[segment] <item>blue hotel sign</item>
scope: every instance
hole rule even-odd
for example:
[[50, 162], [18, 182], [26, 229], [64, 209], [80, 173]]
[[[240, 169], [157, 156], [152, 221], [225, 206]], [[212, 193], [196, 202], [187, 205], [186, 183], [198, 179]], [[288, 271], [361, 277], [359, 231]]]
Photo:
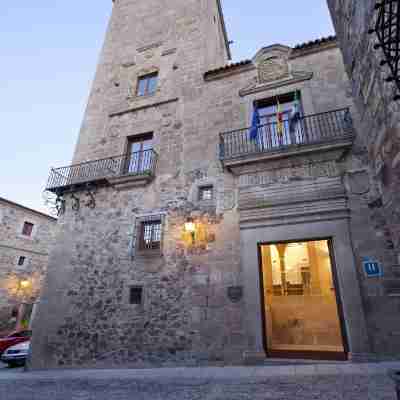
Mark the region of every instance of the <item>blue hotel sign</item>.
[[371, 278], [374, 277], [381, 277], [382, 275], [382, 269], [381, 264], [374, 260], [368, 257], [367, 257], [363, 259], [363, 266], [366, 276]]

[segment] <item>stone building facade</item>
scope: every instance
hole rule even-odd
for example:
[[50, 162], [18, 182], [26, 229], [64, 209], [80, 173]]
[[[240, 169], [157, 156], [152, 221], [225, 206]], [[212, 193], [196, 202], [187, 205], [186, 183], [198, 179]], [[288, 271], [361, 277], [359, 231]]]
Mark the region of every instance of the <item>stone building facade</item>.
[[38, 298], [47, 267], [49, 250], [54, 240], [57, 219], [25, 207], [0, 197], [0, 332], [4, 333], [24, 327], [29, 324], [29, 318], [33, 306]]
[[385, 288], [383, 278], [394, 277], [392, 252], [383, 250], [387, 239], [369, 212], [367, 153], [357, 134], [358, 121], [340, 51], [334, 37], [303, 44], [293, 48], [277, 44], [261, 48], [253, 59], [232, 64], [220, 1], [216, 0], [116, 0], [72, 165], [52, 171], [46, 188], [57, 195], [60, 229], [50, 257], [47, 278], [35, 323], [31, 362], [33, 368], [103, 365], [157, 366], [255, 362], [272, 356], [344, 358], [352, 359], [399, 352], [400, 341], [396, 334], [396, 317], [382, 312], [390, 295], [396, 305], [396, 287]]

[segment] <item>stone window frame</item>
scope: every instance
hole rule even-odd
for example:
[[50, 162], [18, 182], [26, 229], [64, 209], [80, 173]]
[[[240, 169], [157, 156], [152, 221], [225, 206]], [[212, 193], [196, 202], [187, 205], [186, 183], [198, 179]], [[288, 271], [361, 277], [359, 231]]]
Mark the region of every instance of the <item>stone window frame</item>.
[[[204, 202], [211, 202], [214, 200], [215, 196], [215, 189], [213, 184], [210, 184], [206, 185], [202, 185], [198, 186], [198, 191], [197, 189], [198, 195], [198, 201], [203, 203]], [[211, 197], [209, 198], [205, 198], [204, 199], [203, 194], [207, 192], [211, 192]]]
[[[148, 294], [145, 283], [144, 282], [137, 280], [131, 279], [129, 279], [125, 281], [124, 288], [124, 297], [126, 304], [127, 302], [128, 307], [135, 309], [145, 309], [148, 302]], [[131, 297], [131, 288], [141, 288], [142, 290], [142, 294], [141, 303], [139, 304], [131, 304], [130, 299], [131, 301], [130, 295]]]
[[[160, 74], [158, 69], [156, 68], [152, 68], [152, 69], [140, 71], [137, 75], [136, 79], [136, 83], [134, 95], [137, 98], [143, 98], [155, 95], [159, 89], [160, 79]], [[149, 82], [151, 77], [156, 77], [156, 85], [153, 92], [149, 92]], [[140, 85], [141, 81], [148, 79], [147, 80], [149, 81], [146, 83], [146, 89], [143, 94], [139, 94]]]
[[[27, 255], [21, 254], [17, 254], [19, 255], [15, 255], [14, 260], [14, 264], [17, 269], [25, 268], [29, 267], [31, 261], [29, 257]], [[25, 260], [23, 264], [21, 265], [20, 266], [19, 261], [21, 257], [25, 257]]]
[[[159, 257], [163, 255], [164, 238], [165, 222], [165, 214], [156, 213], [154, 214], [144, 215], [136, 217], [135, 226], [135, 241], [134, 245], [135, 249], [135, 255], [145, 257]], [[144, 224], [149, 223], [155, 223], [159, 221], [160, 223], [160, 242], [159, 248], [143, 248], [141, 245], [142, 237], [144, 233], [143, 228]]]
[[[189, 194], [188, 200], [194, 204], [199, 206], [212, 207], [217, 207], [217, 199], [218, 193], [217, 188], [216, 179], [212, 178], [206, 178], [198, 181], [193, 184]], [[204, 200], [200, 198], [200, 190], [205, 187], [213, 187], [213, 196], [211, 200]]]

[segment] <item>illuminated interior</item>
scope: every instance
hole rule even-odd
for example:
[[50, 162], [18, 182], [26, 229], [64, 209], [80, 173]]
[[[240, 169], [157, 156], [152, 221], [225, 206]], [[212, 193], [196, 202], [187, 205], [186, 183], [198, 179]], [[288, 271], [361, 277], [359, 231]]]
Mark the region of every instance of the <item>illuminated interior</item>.
[[292, 243], [283, 243], [271, 245], [265, 245], [261, 246], [262, 264], [262, 275], [265, 305], [265, 319], [268, 351], [335, 352], [344, 353], [338, 309], [332, 271], [331, 259], [327, 240]]

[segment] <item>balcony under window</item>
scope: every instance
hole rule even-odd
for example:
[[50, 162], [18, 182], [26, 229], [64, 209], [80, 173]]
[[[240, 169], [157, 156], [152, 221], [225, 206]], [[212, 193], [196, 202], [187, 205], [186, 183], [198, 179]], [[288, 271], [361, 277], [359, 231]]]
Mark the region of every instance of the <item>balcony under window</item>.
[[154, 179], [158, 156], [152, 148], [123, 155], [96, 160], [86, 162], [56, 169], [52, 169], [47, 183], [46, 190], [61, 195], [67, 192], [71, 192], [92, 186], [105, 186], [109, 185], [120, 186], [135, 186], [142, 185], [149, 182]]
[[348, 108], [311, 115], [301, 116], [294, 121], [287, 118], [279, 122], [270, 122], [264, 123], [265, 119], [261, 118], [261, 123], [253, 127], [227, 132], [220, 134], [220, 159], [224, 166], [228, 168], [254, 162], [291, 156], [318, 151], [324, 151], [336, 148], [350, 147], [353, 143], [354, 133], [352, 118]]

